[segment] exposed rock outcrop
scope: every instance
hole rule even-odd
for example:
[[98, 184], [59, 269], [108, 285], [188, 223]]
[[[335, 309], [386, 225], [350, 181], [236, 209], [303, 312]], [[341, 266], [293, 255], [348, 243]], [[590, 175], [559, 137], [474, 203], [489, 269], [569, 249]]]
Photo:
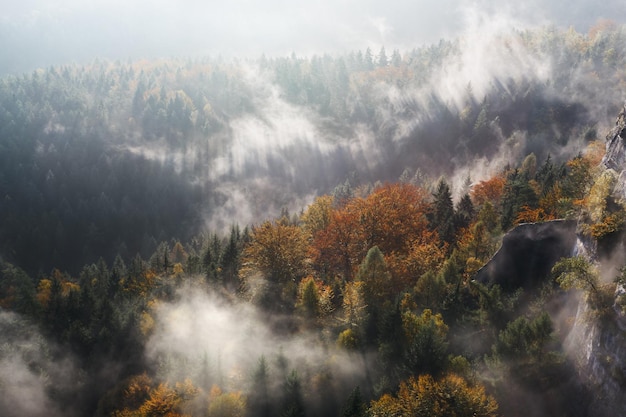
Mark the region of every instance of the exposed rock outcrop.
[[553, 265], [560, 259], [564, 257], [572, 256], [577, 243], [576, 229], [577, 225], [575, 221], [563, 220], [557, 220], [541, 223], [529, 223], [519, 225], [504, 236], [501, 247], [488, 263], [480, 269], [475, 277], [477, 281], [487, 285], [498, 284], [505, 290], [514, 290], [521, 287], [525, 289], [536, 288], [548, 276]]
[[626, 102], [623, 108], [617, 118], [615, 126], [608, 134], [606, 138], [607, 144], [606, 153], [602, 161], [603, 164], [606, 168], [613, 169], [619, 172], [624, 169], [626, 158], [626, 153], [624, 147], [624, 138], [626, 138]]
[[[594, 393], [593, 399], [588, 409], [588, 416], [593, 417], [626, 416], [626, 398], [623, 394], [626, 389], [626, 323], [626, 317], [621, 306], [623, 300], [622, 295], [626, 292], [622, 285], [618, 285], [615, 293], [614, 316], [605, 318], [601, 321], [589, 318], [593, 315], [588, 303], [584, 300], [580, 302], [574, 325], [566, 341], [567, 350], [576, 364], [581, 379]], [[606, 153], [601, 163], [607, 169], [613, 170], [619, 175], [612, 196], [617, 200], [626, 200], [626, 103], [617, 118], [615, 126], [606, 137]], [[624, 251], [624, 235], [612, 242], [613, 250]], [[591, 251], [586, 254], [590, 259], [598, 258], [598, 254]]]
[[[514, 290], [518, 288], [531, 289], [536, 288], [549, 276], [552, 266], [562, 257], [579, 255], [599, 262], [602, 270], [614, 270], [626, 263], [626, 234], [616, 235], [602, 243], [602, 248], [590, 237], [577, 235], [578, 225], [576, 221], [560, 221], [520, 225], [505, 235], [501, 247], [493, 257], [475, 276], [476, 280], [486, 285], [498, 284], [505, 290]], [[581, 296], [573, 326], [566, 339], [564, 345], [577, 370], [580, 382], [593, 394], [580, 414], [590, 417], [626, 416], [626, 326], [626, 285], [619, 284], [615, 292], [615, 302], [611, 309], [599, 320], [587, 301], [586, 296]], [[606, 153], [601, 163], [607, 170], [613, 170], [618, 178], [612, 196], [616, 202], [625, 203], [626, 196], [626, 103], [617, 118], [615, 126], [606, 137]], [[605, 259], [610, 259], [610, 265], [602, 265]]]
[[619, 174], [614, 193], [615, 197], [622, 199], [626, 199], [626, 148], [625, 144], [626, 134], [626, 102], [617, 118], [615, 126], [608, 134], [606, 138], [606, 152], [602, 162], [603, 166], [607, 168], [615, 171]]
[[574, 361], [582, 382], [593, 392], [592, 400], [588, 407], [588, 417], [609, 417], [626, 415], [626, 398], [623, 394], [626, 389], [626, 333], [617, 326], [617, 322], [599, 323], [590, 318], [590, 308], [587, 302], [582, 301], [579, 306], [574, 325], [565, 343], [569, 355]]

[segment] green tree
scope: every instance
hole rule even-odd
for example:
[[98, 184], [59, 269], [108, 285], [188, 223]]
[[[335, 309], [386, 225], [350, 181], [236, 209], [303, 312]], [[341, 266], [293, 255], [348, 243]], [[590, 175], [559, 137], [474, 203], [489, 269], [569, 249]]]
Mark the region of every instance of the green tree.
[[264, 356], [261, 356], [258, 361], [252, 377], [252, 383], [248, 396], [248, 400], [247, 404], [248, 408], [248, 414], [252, 416], [267, 417], [271, 416], [270, 401], [269, 392], [270, 382], [269, 367]]
[[505, 329], [500, 332], [494, 349], [497, 354], [508, 360], [515, 359], [519, 360], [524, 359], [540, 362], [546, 353], [546, 345], [550, 341], [554, 327], [548, 314], [544, 312], [532, 321], [530, 321], [524, 317], [520, 317], [507, 325]]
[[454, 227], [457, 231], [468, 227], [474, 219], [475, 215], [475, 209], [469, 194], [464, 194], [459, 201], [456, 208], [454, 215]]
[[431, 310], [425, 309], [420, 316], [410, 311], [404, 312], [402, 316], [402, 324], [406, 342], [406, 346], [403, 365], [406, 369], [409, 375], [424, 373], [428, 373], [432, 375], [437, 375], [444, 370], [446, 361], [448, 344], [446, 340], [448, 327], [444, 322], [441, 314], [433, 314]]
[[538, 197], [530, 184], [528, 179], [517, 170], [515, 170], [508, 175], [504, 188], [504, 192], [502, 197], [501, 210], [502, 215], [501, 220], [501, 225], [503, 230], [508, 230], [513, 224], [519, 212], [523, 207], [536, 208], [538, 203]]
[[578, 289], [590, 292], [594, 292], [598, 290], [598, 273], [595, 267], [582, 255], [567, 258], [563, 258], [554, 265], [552, 269], [552, 274], [556, 276], [556, 280], [563, 289]]
[[367, 409], [365, 403], [361, 394], [360, 387], [358, 386], [353, 389], [341, 410], [341, 417], [365, 417]]
[[283, 403], [281, 417], [303, 417], [306, 415], [300, 377], [294, 369], [287, 377], [283, 385]]
[[229, 289], [232, 290], [237, 288], [239, 284], [239, 270], [241, 266], [241, 257], [243, 238], [238, 225], [232, 225], [228, 241], [221, 254], [221, 271], [223, 284]]
[[6, 309], [12, 310], [22, 314], [36, 315], [37, 311], [37, 306], [35, 300], [35, 288], [33, 280], [22, 270], [8, 263], [0, 261], [0, 307]]
[[454, 210], [451, 192], [449, 186], [444, 179], [441, 179], [438, 184], [435, 192], [433, 195], [434, 198], [433, 209], [431, 225], [438, 233], [442, 243], [451, 244], [454, 240], [455, 235], [454, 218]]
[[365, 301], [370, 308], [382, 307], [385, 301], [390, 300], [392, 296], [391, 275], [389, 271], [383, 255], [378, 246], [374, 246], [368, 251], [366, 256], [361, 264], [357, 275], [356, 280], [363, 282]]
[[202, 257], [202, 265], [206, 278], [208, 282], [217, 282], [219, 278], [219, 270], [222, 259], [221, 260], [222, 245], [219, 238], [215, 233], [210, 236]]
[[313, 277], [309, 277], [302, 280], [299, 285], [298, 292], [298, 300], [296, 307], [300, 309], [304, 315], [306, 317], [310, 319], [318, 317], [321, 313], [320, 304], [320, 296], [318, 287]]
[[572, 289], [576, 289], [581, 290], [589, 296], [592, 303], [595, 307], [600, 307], [597, 305], [601, 297], [599, 279], [599, 274], [596, 267], [585, 257], [580, 255], [568, 258], [563, 258], [556, 263], [552, 269], [552, 273], [555, 277], [557, 282], [562, 288], [567, 290]]

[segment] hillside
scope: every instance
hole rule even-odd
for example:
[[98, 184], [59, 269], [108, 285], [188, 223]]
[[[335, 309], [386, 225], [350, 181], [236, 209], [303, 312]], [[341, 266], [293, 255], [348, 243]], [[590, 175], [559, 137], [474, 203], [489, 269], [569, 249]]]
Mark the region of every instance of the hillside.
[[[290, 57], [249, 61], [200, 60], [117, 63], [95, 62], [89, 66], [54, 67], [18, 77], [6, 77], [0, 81], [0, 121], [1, 131], [0, 192], [2, 196], [0, 254], [34, 274], [58, 267], [76, 273], [84, 263], [95, 262], [100, 256], [110, 263], [118, 253], [127, 261], [138, 253], [147, 258], [161, 241], [176, 239], [187, 241], [204, 230], [225, 233], [234, 224], [252, 224], [280, 214], [283, 209], [297, 214], [316, 196], [348, 189], [411, 177], [428, 188], [443, 174], [452, 184], [455, 197], [462, 195], [464, 184], [483, 180], [532, 153], [542, 162], [549, 153], [558, 164], [580, 152], [588, 141], [599, 138], [611, 124], [624, 95], [623, 27], [599, 27], [589, 35], [547, 29], [520, 33], [504, 38], [448, 41], [407, 52], [361, 51], [343, 56]], [[488, 54], [492, 59], [476, 63], [473, 57]]]
[[[601, 326], [616, 321], [614, 276], [624, 262], [612, 251], [622, 243], [626, 212], [622, 199], [618, 141], [623, 115], [614, 123], [626, 96], [626, 26], [600, 25], [588, 34], [547, 28], [482, 40], [458, 39], [411, 51], [362, 51], [340, 56], [262, 58], [253, 61], [213, 59], [145, 61], [54, 67], [0, 80], [0, 327], [5, 341], [0, 347], [0, 414], [8, 416], [331, 416], [549, 416], [600, 416], [589, 404], [600, 388], [581, 376], [581, 364], [566, 341], [588, 305], [588, 320]], [[612, 368], [611, 388], [620, 385], [619, 365]], [[570, 252], [579, 247], [594, 248], [586, 258]]]

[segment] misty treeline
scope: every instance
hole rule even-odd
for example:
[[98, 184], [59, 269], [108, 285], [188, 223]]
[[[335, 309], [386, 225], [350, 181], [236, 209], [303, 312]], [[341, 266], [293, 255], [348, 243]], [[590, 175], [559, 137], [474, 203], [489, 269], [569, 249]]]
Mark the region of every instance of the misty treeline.
[[[403, 416], [586, 415], [585, 404], [589, 394], [580, 384], [562, 345], [576, 309], [567, 310], [564, 289], [577, 284], [563, 274], [590, 267], [582, 260], [560, 262], [558, 280], [547, 277], [539, 287], [521, 289], [486, 286], [471, 279], [495, 252], [503, 231], [519, 223], [564, 218], [582, 219], [590, 238], [601, 242], [622, 231], [626, 210], [611, 200], [599, 162], [604, 153], [602, 143], [591, 141], [581, 153], [563, 163], [529, 154], [519, 165], [506, 167], [491, 177], [470, 186], [455, 204], [449, 183], [441, 178], [430, 192], [410, 179], [371, 188], [364, 186], [318, 197], [298, 215], [284, 212], [282, 216], [241, 229], [234, 225], [227, 234], [201, 234], [185, 243], [175, 240], [161, 242], [147, 260], [138, 255], [126, 263], [120, 255], [110, 264], [101, 259], [73, 275], [55, 269], [37, 278], [4, 261], [0, 273], [1, 324], [6, 343], [0, 350], [0, 409], [4, 415], [193, 416]], [[611, 314], [610, 305], [595, 305], [604, 315]]]
[[0, 80], [0, 230], [0, 252], [4, 258], [35, 274], [57, 267], [76, 273], [85, 262], [94, 262], [101, 256], [110, 264], [118, 253], [127, 262], [137, 253], [148, 258], [159, 242], [175, 238], [185, 242], [205, 228], [224, 233], [232, 223], [249, 224], [280, 213], [283, 207], [297, 213], [317, 195], [330, 193], [334, 188], [397, 180], [402, 174], [421, 177], [426, 184], [443, 175], [449, 177], [456, 197], [468, 175], [472, 181], [482, 180], [506, 164], [532, 152], [541, 160], [549, 154], [561, 162], [577, 152], [611, 121], [624, 95], [624, 28], [604, 22], [587, 34], [550, 28], [486, 38], [455, 40], [406, 52], [367, 49], [341, 56], [292, 57], [226, 61], [222, 59], [145, 61], [125, 63], [95, 62], [91, 65], [54, 67]]

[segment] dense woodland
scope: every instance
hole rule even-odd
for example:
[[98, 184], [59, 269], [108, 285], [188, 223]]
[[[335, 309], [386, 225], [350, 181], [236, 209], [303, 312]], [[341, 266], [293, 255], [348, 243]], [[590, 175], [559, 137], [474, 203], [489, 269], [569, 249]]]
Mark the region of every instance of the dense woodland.
[[[489, 83], [467, 84], [453, 96], [431, 87], [453, 61], [463, 68], [462, 56], [470, 46], [454, 40], [404, 53], [368, 50], [343, 56], [264, 58], [254, 61], [205, 60], [111, 63], [51, 68], [0, 80], [0, 327], [8, 342], [0, 345], [0, 364], [13, 370], [0, 378], [0, 409], [4, 415], [196, 416], [439, 416], [585, 415], [585, 391], [561, 345], [572, 323], [560, 316], [570, 287], [586, 290], [600, 319], [608, 314], [604, 297], [615, 285], [600, 285], [593, 267], [578, 257], [560, 262], [542, 287], [523, 290], [481, 285], [472, 278], [496, 251], [503, 234], [520, 223], [565, 219], [580, 220], [582, 233], [602, 243], [622, 230], [626, 215], [621, 204], [609, 197], [615, 178], [598, 166], [605, 150], [602, 138], [626, 96], [626, 28], [604, 23], [585, 34], [548, 28], [497, 40], [511, 56], [550, 63], [548, 76], [491, 73]], [[476, 180], [473, 162], [504, 160]], [[16, 406], [17, 386], [24, 386], [32, 401]], [[243, 219], [232, 201], [252, 207]], [[248, 132], [250, 126], [263, 130], [260, 137]], [[281, 111], [298, 121], [292, 127]], [[233, 201], [230, 186], [243, 198]]]

